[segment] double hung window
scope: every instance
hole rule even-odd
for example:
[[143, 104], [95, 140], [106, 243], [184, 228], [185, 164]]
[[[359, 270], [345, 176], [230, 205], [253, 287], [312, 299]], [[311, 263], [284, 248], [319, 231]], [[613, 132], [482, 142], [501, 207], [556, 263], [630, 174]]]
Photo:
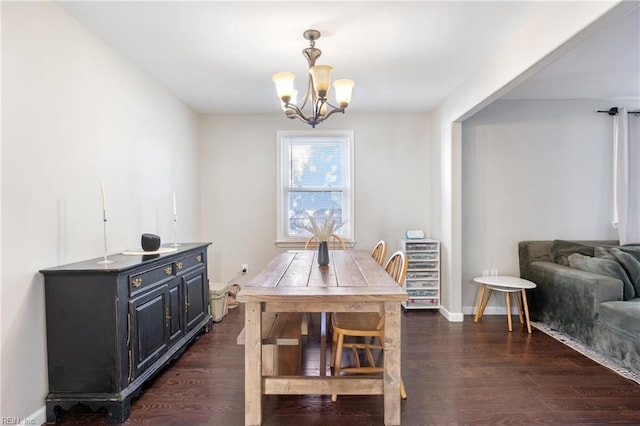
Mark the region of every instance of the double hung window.
[[302, 225], [308, 222], [308, 214], [318, 219], [329, 218], [339, 224], [335, 233], [348, 241], [353, 241], [353, 131], [319, 131], [282, 131], [277, 133], [278, 145], [278, 168], [279, 174], [277, 224], [277, 242], [304, 242], [312, 235]]

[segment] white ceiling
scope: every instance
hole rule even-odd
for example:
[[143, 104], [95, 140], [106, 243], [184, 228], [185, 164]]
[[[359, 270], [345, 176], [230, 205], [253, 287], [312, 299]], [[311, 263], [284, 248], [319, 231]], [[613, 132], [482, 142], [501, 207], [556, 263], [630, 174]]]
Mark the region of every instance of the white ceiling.
[[577, 47], [548, 66], [508, 93], [503, 98], [516, 99], [578, 99], [582, 98], [631, 100], [640, 101], [640, 7], [637, 7], [620, 19], [610, 24]]
[[[72, 15], [191, 107], [202, 113], [240, 112], [263, 113], [280, 111], [271, 77], [275, 72], [292, 71], [296, 73], [298, 91], [304, 92], [307, 64], [300, 51], [309, 44], [301, 35], [308, 28], [318, 29], [323, 35], [315, 44], [324, 52], [318, 62], [334, 66], [334, 78], [352, 78], [356, 83], [350, 111], [409, 112], [430, 111], [465, 80], [512, 34], [544, 6], [543, 2], [472, 1], [356, 2], [333, 3], [321, 1], [286, 2], [155, 1], [141, 2], [72, 2], [59, 2]], [[512, 97], [546, 97], [543, 87], [552, 86], [548, 97], [584, 95], [584, 84], [593, 85], [594, 79], [585, 75], [588, 67], [598, 64], [599, 84], [603, 84], [602, 76], [613, 68], [621, 81], [635, 71], [634, 78], [640, 75], [638, 41], [640, 15], [636, 13], [626, 24], [615, 27], [615, 40], [600, 40], [592, 47], [585, 45], [550, 66], [508, 95]], [[625, 45], [628, 56], [620, 53]], [[576, 84], [562, 83], [566, 78]], [[577, 73], [582, 77], [578, 80], [572, 78]], [[634, 95], [640, 97], [640, 89]]]

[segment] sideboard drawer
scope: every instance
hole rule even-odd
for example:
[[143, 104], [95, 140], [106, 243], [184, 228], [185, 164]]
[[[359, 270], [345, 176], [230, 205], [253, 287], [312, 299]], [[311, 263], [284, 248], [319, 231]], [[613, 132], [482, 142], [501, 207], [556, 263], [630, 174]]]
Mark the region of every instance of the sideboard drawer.
[[204, 265], [205, 260], [205, 256], [204, 252], [197, 252], [186, 257], [176, 260], [175, 265], [175, 274], [181, 274], [195, 267], [199, 267]]
[[129, 292], [131, 296], [141, 291], [162, 283], [167, 279], [173, 277], [173, 266], [171, 262], [158, 267], [133, 274], [129, 276]]

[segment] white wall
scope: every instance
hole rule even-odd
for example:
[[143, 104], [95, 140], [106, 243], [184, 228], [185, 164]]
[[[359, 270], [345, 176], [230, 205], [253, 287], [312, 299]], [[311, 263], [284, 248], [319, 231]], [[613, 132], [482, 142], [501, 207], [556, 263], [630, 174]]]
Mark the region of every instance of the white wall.
[[[496, 268], [501, 274], [519, 276], [518, 242], [523, 240], [566, 239], [617, 239], [616, 232], [612, 225], [612, 117], [594, 112], [618, 103], [610, 100], [524, 101], [496, 101], [463, 123], [462, 132], [462, 280], [463, 309], [466, 314], [474, 313], [478, 287], [470, 281], [484, 269]], [[498, 312], [505, 313], [504, 298], [492, 298], [487, 313], [498, 307]]]
[[100, 186], [100, 179], [105, 182], [109, 220], [108, 249], [110, 253], [138, 247], [141, 232], [157, 232], [166, 243], [172, 241], [171, 200], [173, 190], [177, 192], [181, 240], [197, 240], [199, 236], [198, 116], [170, 94], [152, 82], [119, 54], [78, 23], [53, 2], [21, 3], [2, 2], [2, 262], [1, 291], [2, 323], [1, 328], [2, 416], [25, 417], [36, 413], [36, 420], [40, 422], [48, 385], [47, 381], [44, 285], [39, 269], [103, 255]]
[[433, 167], [432, 182], [437, 182], [438, 187], [432, 190], [434, 206], [440, 211], [432, 217], [438, 221], [430, 222], [434, 237], [442, 241], [442, 311], [450, 320], [462, 321], [462, 214], [463, 208], [461, 190], [462, 175], [461, 162], [462, 145], [461, 136], [461, 122], [487, 105], [549, 63], [558, 58], [610, 21], [618, 18], [637, 5], [633, 2], [604, 1], [600, 2], [548, 2], [541, 10], [476, 71], [473, 76], [442, 102], [432, 113], [432, 139], [434, 143], [432, 159], [437, 159], [441, 162]]
[[[249, 274], [238, 279], [242, 283], [259, 271], [280, 249], [274, 245], [276, 237], [276, 136], [277, 130], [298, 129], [309, 130], [304, 124], [286, 119], [282, 114], [266, 115], [210, 115], [203, 118], [201, 130], [201, 152], [200, 161], [202, 196], [201, 224], [203, 239], [213, 242], [209, 257], [210, 279], [217, 281], [228, 281], [234, 278], [243, 263], [249, 263]], [[316, 129], [354, 130], [355, 148], [355, 230], [358, 249], [370, 250], [378, 240], [385, 239], [394, 250], [407, 229], [424, 229], [427, 234], [430, 211], [429, 196], [429, 117], [425, 114], [353, 114], [347, 111], [345, 115], [334, 116]]]

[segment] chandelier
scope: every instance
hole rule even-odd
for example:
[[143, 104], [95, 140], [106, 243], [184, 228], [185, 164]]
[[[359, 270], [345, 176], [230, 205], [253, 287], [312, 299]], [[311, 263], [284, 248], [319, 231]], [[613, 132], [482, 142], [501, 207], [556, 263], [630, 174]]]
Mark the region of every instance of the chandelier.
[[[276, 86], [277, 93], [282, 103], [282, 107], [287, 117], [292, 119], [297, 118], [313, 127], [322, 122], [336, 112], [344, 113], [351, 100], [352, 90], [355, 84], [352, 80], [344, 79], [335, 80], [333, 84], [337, 106], [331, 104], [328, 100], [332, 67], [327, 65], [315, 65], [316, 60], [322, 54], [321, 50], [315, 48], [315, 42], [322, 35], [316, 30], [310, 29], [303, 32], [303, 37], [310, 42], [310, 46], [302, 51], [303, 55], [307, 59], [309, 66], [309, 76], [306, 91], [301, 104], [298, 104], [297, 96], [298, 92], [294, 87], [295, 74], [288, 72], [280, 72], [275, 74], [272, 79]], [[311, 110], [305, 114], [304, 110], [308, 102]]]

